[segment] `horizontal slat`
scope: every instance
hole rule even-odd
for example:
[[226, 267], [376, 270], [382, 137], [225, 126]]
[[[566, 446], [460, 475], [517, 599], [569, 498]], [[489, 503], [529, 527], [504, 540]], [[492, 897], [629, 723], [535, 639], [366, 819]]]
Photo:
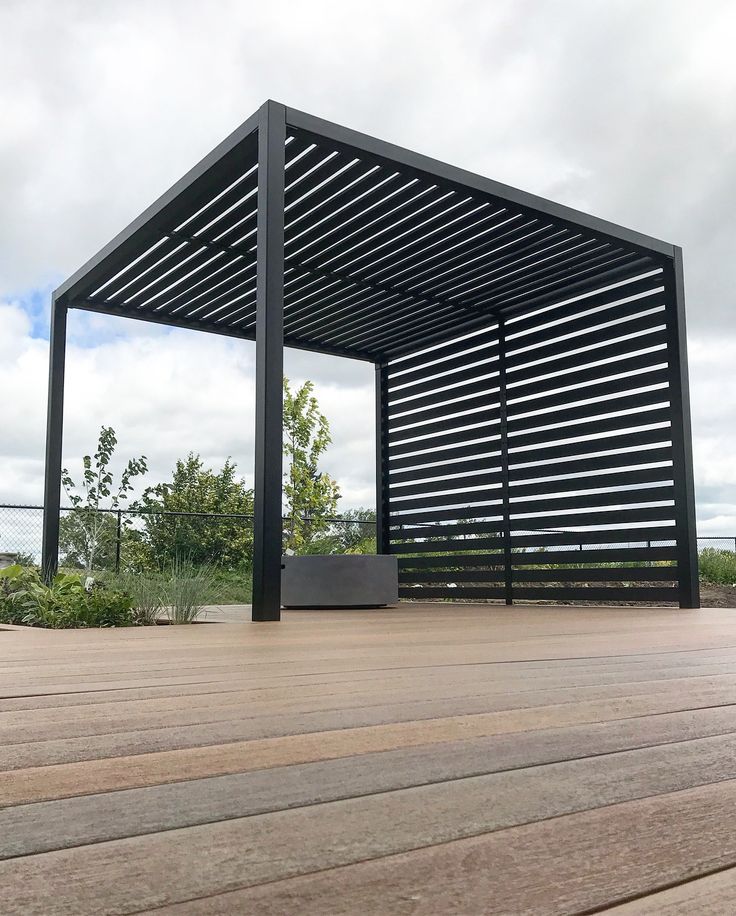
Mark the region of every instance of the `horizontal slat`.
[[526, 587], [520, 586], [513, 588], [513, 598], [527, 600], [562, 601], [591, 601], [603, 604], [610, 602], [678, 602], [678, 589], [654, 586], [650, 588], [632, 586], [628, 587], [547, 587], [543, 586], [535, 587]]
[[523, 336], [523, 332], [535, 330], [541, 323], [560, 321], [571, 318], [590, 309], [611, 305], [630, 296], [645, 294], [651, 295], [663, 286], [661, 269], [654, 275], [624, 282], [613, 288], [571, 301], [562, 302], [543, 311], [507, 319], [507, 332], [511, 340], [517, 340], [516, 335]]
[[[670, 468], [646, 468], [632, 471], [612, 472], [591, 477], [576, 476], [569, 479], [526, 483], [518, 483], [510, 485], [510, 499], [515, 502], [521, 497], [546, 494], [552, 496], [559, 493], [592, 489], [602, 489], [623, 486], [635, 487], [642, 484], [651, 482], [670, 481], [674, 471]], [[621, 495], [628, 496], [637, 494], [635, 489]], [[548, 466], [546, 473], [551, 472]]]
[[401, 486], [390, 486], [389, 493], [389, 500], [394, 505], [398, 505], [397, 498], [413, 495], [425, 495], [468, 487], [492, 487], [502, 482], [502, 474], [500, 470], [489, 474], [479, 474], [457, 478], [443, 479], [432, 481], [423, 481], [419, 483]]
[[518, 551], [512, 554], [512, 563], [514, 567], [524, 565], [584, 564], [621, 563], [671, 561], [678, 559], [678, 552], [676, 546], [648, 547], [561, 550], [557, 551], [537, 550], [524, 553]]
[[[668, 385], [670, 378], [667, 367], [636, 374], [627, 374], [620, 378], [610, 379], [583, 386], [577, 383], [571, 387], [572, 379], [568, 380], [563, 391], [555, 390], [558, 386], [558, 381], [549, 389], [528, 400], [507, 400], [507, 411], [510, 418], [529, 412], [564, 406], [580, 401], [593, 398], [602, 399], [615, 395], [634, 393], [639, 389], [657, 385]], [[665, 399], [668, 399], [668, 389], [664, 387]]]
[[[512, 375], [514, 370], [528, 363], [543, 360], [543, 366], [557, 357], [578, 349], [602, 345], [625, 335], [639, 335], [643, 338], [665, 322], [665, 315], [663, 310], [637, 318], [634, 318], [614, 327], [604, 327], [582, 333], [571, 339], [559, 339], [530, 351], [521, 351], [507, 356], [507, 372]], [[538, 372], [553, 371], [553, 368], [545, 369], [537, 366]]]
[[581, 379], [585, 379], [589, 364], [597, 362], [608, 363], [618, 366], [603, 374], [600, 367], [595, 367], [602, 377], [629, 371], [635, 365], [632, 361], [634, 357], [642, 356], [635, 363], [643, 368], [652, 367], [667, 361], [664, 353], [654, 350], [646, 354], [646, 359], [639, 351], [659, 347], [668, 343], [666, 330], [655, 328], [635, 338], [615, 341], [611, 343], [603, 344], [585, 352], [563, 355], [544, 363], [518, 367], [508, 373], [507, 378], [510, 396], [513, 388], [513, 396], [521, 396], [522, 388], [518, 391], [513, 386], [521, 382], [541, 381], [547, 386], [543, 391], [567, 384], [559, 379], [566, 378], [563, 373], [557, 377], [541, 380], [541, 376], [575, 370], [567, 376], [574, 382], [581, 373]]
[[458, 459], [478, 455], [488, 455], [489, 457], [483, 460], [494, 461], [498, 460], [493, 457], [493, 452], [500, 452], [500, 436], [488, 442], [484, 441], [457, 446], [451, 450], [441, 451], [431, 451], [407, 457], [388, 457], [388, 466], [391, 471], [403, 468], [432, 464], [452, 458]]
[[474, 587], [424, 587], [420, 586], [414, 587], [400, 586], [399, 591], [399, 597], [408, 599], [419, 600], [430, 598], [445, 598], [449, 599], [470, 598], [477, 600], [492, 598], [505, 598], [505, 588], [488, 586]]
[[417, 354], [406, 356], [390, 361], [387, 368], [390, 377], [398, 379], [404, 371], [418, 368], [422, 370], [429, 365], [445, 359], [458, 353], [462, 353], [473, 347], [493, 345], [498, 343], [498, 331], [495, 325], [489, 330], [485, 330], [460, 340], [455, 339], [429, 350], [424, 350]]
[[[483, 434], [486, 427], [492, 430], [498, 430], [500, 419], [500, 407], [475, 410], [473, 413], [449, 417], [432, 422], [397, 430], [395, 432], [389, 431], [388, 440], [390, 448], [394, 443], [429, 436], [435, 436], [439, 433], [448, 433], [452, 430], [473, 425], [474, 429], [471, 436]], [[477, 424], [483, 424], [480, 428]]]
[[[667, 350], [661, 349], [651, 352], [635, 354], [639, 347], [636, 343], [630, 341], [628, 350], [620, 355], [617, 359], [598, 365], [582, 368], [574, 363], [564, 373], [548, 378], [537, 378], [527, 382], [512, 385], [510, 379], [507, 391], [509, 404], [515, 412], [535, 409], [535, 404], [544, 405], [546, 399], [560, 396], [558, 389], [572, 387], [580, 399], [595, 396], [595, 387], [601, 387], [609, 381], [613, 384], [612, 376], [624, 374], [627, 382], [631, 379], [631, 388], [637, 387], [636, 382], [642, 370], [647, 370], [659, 365], [668, 365]], [[528, 398], [525, 402], [519, 398]], [[569, 397], [569, 391], [564, 394]]]
[[637, 582], [676, 581], [678, 577], [677, 566], [632, 567], [618, 566], [620, 567], [599, 567], [568, 569], [563, 568], [545, 569], [521, 569], [513, 571], [513, 581], [538, 582]]
[[[572, 425], [575, 420], [578, 424], [592, 417], [614, 413], [626, 413], [627, 417], [621, 418], [634, 420], [640, 414], [633, 412], [643, 407], [650, 407], [669, 402], [669, 389], [654, 389], [654, 390], [629, 394], [618, 397], [611, 397], [601, 402], [588, 403], [572, 407], [562, 407], [544, 413], [523, 417], [508, 417], [508, 427], [510, 434], [539, 427], [566, 424]], [[550, 430], [550, 436], [557, 436], [556, 430]]]
[[631, 458], [638, 454], [635, 450], [643, 445], [665, 445], [671, 441], [671, 427], [667, 427], [629, 432], [623, 435], [615, 430], [605, 436], [600, 436], [597, 440], [575, 441], [510, 452], [509, 463], [512, 468], [523, 463], [541, 462], [562, 458], [577, 458], [585, 455], [598, 453], [608, 450], [627, 448], [631, 450]]
[[[455, 539], [447, 539], [430, 542], [416, 543], [391, 543], [389, 554], [438, 553], [465, 553], [471, 546], [471, 541]], [[503, 549], [503, 538], [478, 538], [472, 540], [472, 548], [480, 551]]]
[[445, 404], [438, 406], [410, 412], [391, 418], [390, 428], [396, 430], [408, 425], [421, 423], [439, 418], [449, 418], [456, 414], [467, 414], [486, 408], [499, 408], [499, 399], [497, 391], [459, 401], [453, 404]]
[[[391, 513], [388, 522], [393, 529], [402, 526], [420, 526], [424, 528], [435, 523], [468, 520], [475, 524], [485, 524], [488, 519], [494, 519], [493, 524], [501, 524], [495, 519], [500, 518], [502, 509], [501, 493], [485, 497], [487, 502], [468, 507], [467, 503], [448, 509], [430, 507], [426, 509], [417, 510], [409, 514], [399, 514], [395, 510]], [[472, 533], [469, 523], [465, 525], [468, 535]], [[448, 532], [439, 532], [440, 535]]]
[[[580, 345], [576, 342], [581, 339], [580, 335], [599, 325], [615, 322], [619, 323], [624, 322], [623, 329], [616, 323], [596, 333], [602, 333], [605, 338], [613, 338], [627, 332], [628, 319], [641, 313], [663, 305], [663, 292], [656, 295], [644, 297], [610, 306], [603, 310], [581, 315], [508, 340], [507, 349], [509, 356], [513, 355], [517, 361], [521, 358], [533, 359], [533, 354], [563, 336], [575, 335], [566, 339], [570, 350]], [[539, 323], [545, 325], [544, 315], [540, 315]], [[509, 332], [513, 328], [509, 324]]]
[[435, 460], [437, 460], [435, 449], [439, 449], [448, 446], [471, 442], [480, 439], [487, 439], [499, 435], [500, 425], [500, 420], [488, 422], [481, 426], [464, 429], [443, 435], [436, 435], [398, 445], [389, 444], [388, 453], [390, 459], [417, 452], [425, 452], [431, 449]]
[[394, 372], [390, 363], [388, 374], [388, 390], [393, 393], [403, 386], [425, 380], [431, 376], [442, 377], [452, 371], [464, 367], [473, 362], [482, 362], [498, 355], [498, 347], [497, 336], [494, 331], [494, 338], [487, 334], [485, 342], [476, 337], [470, 338], [464, 342], [464, 346], [458, 355], [447, 357], [438, 362], [429, 359], [422, 365], [410, 371]]
[[[631, 506], [649, 502], [672, 501], [674, 497], [674, 484], [660, 486], [631, 489], [625, 491], [599, 492], [587, 494], [567, 494], [561, 495], [549, 494], [540, 499], [526, 500], [511, 499], [510, 508], [512, 516], [518, 517], [519, 513], [558, 512], [562, 515], [574, 509], [602, 506]], [[575, 524], [574, 517], [565, 515], [564, 525]]]
[[[388, 416], [391, 418], [408, 410], [414, 411], [428, 407], [444, 405], [448, 405], [448, 411], [460, 409], [458, 405], [471, 396], [480, 394], [489, 395], [493, 394], [498, 398], [499, 379], [497, 374], [489, 379], [482, 379], [471, 384], [440, 391], [434, 391], [430, 394], [404, 401], [388, 404]], [[450, 407], [447, 402], [452, 401], [454, 406]]]
[[399, 583], [415, 582], [420, 583], [424, 582], [441, 584], [445, 582], [475, 582], [492, 583], [504, 581], [505, 574], [503, 569], [474, 569], [464, 568], [453, 571], [442, 570], [438, 571], [418, 571], [400, 570], [399, 575]]
[[554, 513], [526, 518], [521, 517], [512, 513], [514, 527], [521, 528], [527, 526], [531, 529], [541, 529], [579, 526], [633, 523], [637, 522], [674, 520], [675, 514], [675, 506], [657, 506], [655, 507], [643, 507], [580, 513], [572, 514]]
[[[480, 379], [482, 377], [492, 377], [498, 370], [498, 356], [490, 356], [482, 363], [447, 373], [440, 378], [434, 378], [418, 383], [413, 384], [389, 393], [389, 403], [394, 404], [399, 400], [430, 392], [438, 388], [444, 388], [458, 385], [463, 382]], [[492, 387], [490, 380], [487, 387]]]
[[458, 567], [481, 567], [486, 568], [491, 567], [503, 569], [504, 561], [504, 552], [494, 553], [482, 553], [473, 555], [433, 556], [409, 557], [398, 557], [398, 565], [400, 570], [404, 570], [434, 568], [438, 569]]
[[[652, 448], [641, 447], [645, 442], [642, 437], [653, 432], [661, 435], [661, 431], [656, 430], [638, 434], [635, 442], [630, 442], [631, 450], [617, 454], [605, 454], [584, 458], [579, 458], [556, 464], [547, 463], [532, 467], [519, 467], [512, 465], [509, 470], [509, 476], [512, 487], [523, 482], [532, 481], [558, 474], [574, 474], [589, 475], [581, 479], [581, 488], [601, 485], [596, 483], [606, 476], [603, 472], [617, 468], [664, 462], [670, 463], [670, 468], [661, 471], [671, 476], [672, 449], [670, 445]], [[617, 447], [615, 441], [606, 439], [600, 450]]]
[[[466, 489], [456, 493], [434, 493], [423, 490], [427, 495], [418, 496], [405, 499], [397, 499], [393, 494], [389, 494], [389, 512], [402, 512], [434, 506], [460, 505], [464, 506], [476, 502], [486, 502], [490, 500], [501, 500], [503, 494], [499, 485], [494, 487], [482, 487], [474, 491]], [[457, 488], [458, 482], [454, 481]]]
[[[392, 541], [433, 538], [442, 537], [473, 538], [483, 534], [492, 534], [503, 530], [503, 522], [498, 519], [493, 521], [475, 522], [462, 521], [455, 524], [446, 523], [440, 526], [419, 524], [415, 527], [410, 527], [410, 523], [405, 523], [401, 529], [392, 529], [390, 535]], [[473, 520], [475, 516], [467, 514], [450, 515], [449, 518], [468, 519]]]
[[534, 533], [512, 534], [512, 549], [558, 546], [572, 546], [578, 544], [605, 544], [636, 543], [674, 540], [676, 536], [675, 525], [659, 526], [641, 526], [626, 528], [569, 532], [539, 531], [530, 523], [526, 529], [519, 525], [513, 528]]
[[630, 433], [626, 431], [649, 425], [669, 423], [671, 419], [671, 411], [669, 406], [619, 416], [599, 419], [586, 419], [578, 423], [555, 429], [508, 436], [509, 449], [518, 461], [519, 449], [542, 445], [546, 442], [564, 441], [580, 437], [598, 435], [605, 433], [613, 433], [620, 447], [628, 446]]

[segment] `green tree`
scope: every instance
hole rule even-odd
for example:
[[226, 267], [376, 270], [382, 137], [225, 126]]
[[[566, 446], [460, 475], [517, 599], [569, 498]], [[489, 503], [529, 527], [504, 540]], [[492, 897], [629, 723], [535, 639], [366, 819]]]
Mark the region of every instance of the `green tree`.
[[[215, 516], [251, 516], [253, 511], [253, 493], [236, 474], [236, 465], [229, 457], [219, 472], [205, 467], [200, 456], [190, 453], [185, 461], [177, 460], [171, 482], [159, 484], [146, 490], [135, 508], [140, 508], [143, 524], [140, 539], [149, 563], [163, 567], [182, 560], [194, 565], [209, 564], [227, 568], [241, 568], [250, 566], [252, 559], [252, 521], [248, 519]], [[207, 517], [193, 515], [167, 516], [161, 513], [204, 513]]]
[[287, 462], [284, 477], [284, 494], [287, 525], [285, 548], [298, 553], [306, 552], [310, 544], [329, 529], [329, 519], [335, 515], [340, 494], [337, 482], [326, 473], [319, 470], [319, 460], [331, 442], [328, 419], [320, 412], [312, 381], [307, 381], [292, 394], [288, 379], [284, 377], [284, 430], [283, 449]]
[[[117, 443], [115, 429], [103, 425], [100, 430], [95, 456], [84, 455], [82, 481], [78, 488], [66, 468], [62, 468], [62, 483], [73, 511], [60, 522], [60, 547], [63, 562], [82, 567], [89, 573], [94, 568], [109, 562], [114, 546], [117, 525], [115, 516], [106, 510], [119, 510], [133, 488], [133, 479], [147, 472], [146, 456], [129, 460], [122, 473], [117, 488], [110, 467]], [[127, 526], [131, 522], [127, 516], [122, 521]]]

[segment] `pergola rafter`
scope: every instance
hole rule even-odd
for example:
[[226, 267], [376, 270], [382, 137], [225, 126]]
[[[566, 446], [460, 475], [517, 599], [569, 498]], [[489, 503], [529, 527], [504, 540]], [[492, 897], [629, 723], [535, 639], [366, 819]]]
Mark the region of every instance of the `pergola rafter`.
[[[65, 321], [68, 308], [80, 308], [257, 341], [254, 617], [267, 620], [278, 617], [281, 540], [281, 385], [283, 345], [370, 361], [377, 365], [378, 550], [399, 554], [404, 595], [513, 598], [598, 595], [605, 543], [632, 543], [634, 552], [657, 538], [675, 543], [650, 556], [671, 559], [672, 565], [650, 567], [645, 585], [627, 586], [628, 597], [698, 603], [680, 249], [670, 245], [268, 101], [261, 109], [55, 292], [53, 309], [44, 563], [54, 566], [57, 550]], [[516, 554], [535, 544], [561, 556], [572, 542], [580, 548], [578, 577], [545, 577]], [[575, 486], [563, 473], [561, 462], [583, 476]], [[613, 601], [621, 586], [606, 589]]]

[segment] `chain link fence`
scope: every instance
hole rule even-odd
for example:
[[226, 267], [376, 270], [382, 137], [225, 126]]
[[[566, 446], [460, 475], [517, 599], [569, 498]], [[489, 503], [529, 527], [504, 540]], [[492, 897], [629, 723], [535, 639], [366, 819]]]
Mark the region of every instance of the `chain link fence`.
[[[194, 512], [155, 512], [131, 509], [86, 511], [65, 507], [61, 509], [59, 559], [62, 567], [120, 571], [167, 563], [177, 557], [183, 557], [194, 564], [211, 563], [228, 567], [250, 567], [252, 561], [253, 515]], [[43, 506], [0, 504], [0, 561], [39, 564], [41, 559]], [[318, 553], [375, 552], [375, 520], [336, 517], [322, 520], [309, 548]], [[284, 518], [284, 533], [288, 535], [290, 520]]]

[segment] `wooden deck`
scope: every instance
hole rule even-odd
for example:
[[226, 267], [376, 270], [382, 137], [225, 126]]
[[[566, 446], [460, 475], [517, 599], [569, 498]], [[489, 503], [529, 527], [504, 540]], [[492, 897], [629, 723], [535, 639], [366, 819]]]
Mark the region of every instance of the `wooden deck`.
[[736, 610], [522, 609], [438, 605], [377, 612], [290, 612], [281, 624], [229, 624], [98, 631], [0, 630], [0, 912], [4, 915], [203, 914], [565, 914], [607, 911], [619, 914], [736, 913]]

